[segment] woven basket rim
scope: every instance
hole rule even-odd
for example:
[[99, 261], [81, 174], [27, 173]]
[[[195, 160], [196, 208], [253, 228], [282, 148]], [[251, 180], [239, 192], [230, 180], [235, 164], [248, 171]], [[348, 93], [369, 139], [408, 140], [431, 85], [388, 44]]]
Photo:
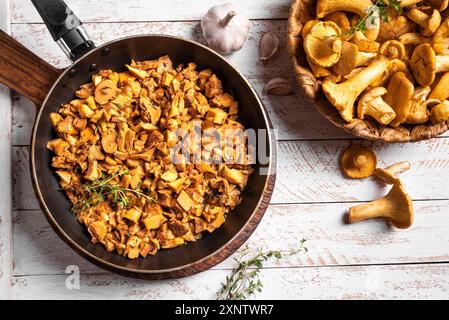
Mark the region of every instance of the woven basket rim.
[[382, 125], [372, 120], [363, 120], [357, 119], [353, 122], [349, 123], [345, 122], [336, 109], [324, 96], [321, 91], [320, 81], [315, 78], [307, 63], [300, 64], [304, 58], [305, 54], [299, 50], [302, 45], [301, 30], [304, 23], [312, 18], [307, 16], [314, 6], [316, 2], [315, 0], [292, 0], [288, 22], [287, 47], [293, 66], [297, 83], [306, 97], [317, 110], [332, 123], [336, 126], [343, 129], [355, 136], [368, 140], [376, 140], [391, 143], [400, 143], [413, 142], [431, 139], [449, 130], [449, 120], [440, 124], [402, 125], [397, 128]]

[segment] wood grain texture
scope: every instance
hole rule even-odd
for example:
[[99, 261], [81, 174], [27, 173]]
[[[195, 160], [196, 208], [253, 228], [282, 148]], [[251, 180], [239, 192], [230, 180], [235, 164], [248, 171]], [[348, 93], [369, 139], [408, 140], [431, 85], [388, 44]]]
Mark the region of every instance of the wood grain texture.
[[[269, 261], [264, 266], [273, 268], [306, 266], [310, 267], [321, 266], [388, 264], [432, 262], [449, 262], [449, 216], [445, 214], [449, 205], [449, 201], [415, 201], [415, 225], [407, 231], [390, 228], [383, 220], [371, 221], [350, 225], [345, 224], [343, 217], [352, 203], [342, 204], [317, 204], [271, 205], [259, 226], [249, 240], [250, 247], [253, 253], [260, 247], [283, 250], [297, 247], [302, 239], [307, 239], [308, 253], [292, 256], [286, 256], [280, 261]], [[63, 274], [68, 265], [77, 265], [83, 273], [108, 273], [81, 258], [58, 238], [39, 210], [14, 211], [14, 276], [32, 276], [46, 274]], [[232, 257], [217, 265], [214, 269], [231, 269], [234, 263]]]
[[[338, 159], [341, 152], [353, 142], [342, 140], [331, 141], [281, 141], [278, 145], [277, 181], [271, 204], [291, 203], [371, 201], [380, 197], [387, 193], [388, 188], [371, 178], [363, 180], [351, 180], [344, 178], [340, 172]], [[445, 138], [424, 142], [409, 144], [388, 145], [379, 143], [362, 142], [366, 145], [372, 145], [379, 158], [379, 167], [384, 167], [400, 161], [409, 160], [412, 165], [412, 170], [402, 175], [402, 180], [411, 196], [414, 200], [421, 199], [428, 200], [449, 198], [449, 185], [447, 181], [447, 173], [449, 169], [449, 139]], [[13, 153], [14, 171], [13, 175], [14, 191], [13, 205], [15, 210], [31, 210], [39, 208], [31, 183], [29, 168], [29, 147], [13, 147]]]
[[[100, 2], [93, 0], [66, 0], [66, 2], [82, 21], [87, 22], [120, 22], [143, 21], [157, 21], [200, 20], [210, 7], [222, 2], [233, 2], [237, 7], [237, 9], [251, 19], [285, 19], [288, 15], [290, 4], [290, 0], [281, 0], [275, 1], [269, 0], [247, 1], [229, 0], [225, 1], [209, 0], [191, 1], [187, 4], [185, 0], [155, 1], [130, 0], [120, 3], [114, 0], [104, 0]], [[14, 0], [12, 3], [12, 23], [31, 23], [42, 22], [31, 2], [26, 0]]]
[[[437, 265], [380, 266], [360, 267], [333, 267], [265, 269], [261, 271], [261, 276], [264, 286], [263, 291], [256, 296], [261, 299], [413, 299], [449, 299], [449, 264]], [[93, 300], [102, 298], [107, 300], [120, 299], [214, 299], [221, 283], [229, 272], [225, 270], [211, 270], [188, 278], [166, 281], [155, 281], [149, 282], [125, 278], [111, 274], [82, 274], [80, 280], [80, 289], [69, 290], [66, 286], [67, 275], [41, 275], [29, 277], [15, 277], [12, 288], [12, 296], [16, 299], [82, 299]]]
[[[11, 120], [12, 116], [10, 92], [6, 87], [0, 85], [0, 176], [2, 179], [2, 184], [0, 184], [0, 299], [6, 299], [10, 297], [10, 289], [11, 285], [13, 253], [12, 232], [12, 198], [11, 167]], [[2, 1], [0, 4], [0, 29], [6, 32], [10, 31], [9, 25], [10, 21], [9, 10], [9, 1]]]
[[6, 85], [10, 88], [26, 96], [38, 106], [40, 106], [45, 98], [48, 92], [60, 73], [57, 69], [50, 65], [30, 51], [6, 33], [0, 30], [0, 82]]

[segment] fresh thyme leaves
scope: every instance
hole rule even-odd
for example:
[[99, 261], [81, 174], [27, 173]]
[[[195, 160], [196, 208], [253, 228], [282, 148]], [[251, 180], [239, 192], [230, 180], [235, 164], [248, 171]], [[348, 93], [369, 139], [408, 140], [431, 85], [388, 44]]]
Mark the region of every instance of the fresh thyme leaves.
[[124, 188], [117, 184], [111, 183], [112, 180], [121, 175], [126, 175], [129, 173], [127, 169], [110, 176], [106, 176], [103, 172], [102, 178], [94, 181], [83, 186], [84, 189], [82, 197], [72, 208], [72, 212], [75, 213], [85, 210], [108, 199], [117, 204], [122, 209], [128, 205], [129, 201], [128, 193], [132, 193], [139, 197], [143, 197], [152, 202], [154, 202], [153, 198], [145, 194], [140, 190], [140, 186], [136, 189]]
[[376, 17], [375, 14], [379, 16], [384, 22], [388, 22], [388, 8], [394, 8], [400, 15], [403, 12], [399, 0], [390, 0], [387, 2], [384, 0], [378, 0], [369, 11], [369, 13], [364, 17], [359, 18], [358, 22], [352, 27], [347, 31], [339, 35], [341, 37], [350, 36], [354, 34], [355, 32], [359, 31], [366, 32], [367, 28], [367, 22], [370, 22], [370, 24], [374, 24], [377, 22], [375, 21]]
[[305, 245], [306, 240], [302, 239], [298, 248], [286, 251], [278, 250], [264, 251], [260, 248], [256, 255], [249, 259], [245, 260], [249, 253], [249, 246], [247, 245], [241, 250], [239, 258], [235, 258], [236, 266], [231, 275], [226, 277], [225, 283], [222, 283], [220, 289], [217, 293], [217, 300], [243, 300], [257, 292], [261, 292], [263, 287], [259, 274], [264, 262], [272, 258], [279, 260], [286, 254], [293, 255], [303, 252], [307, 252]]

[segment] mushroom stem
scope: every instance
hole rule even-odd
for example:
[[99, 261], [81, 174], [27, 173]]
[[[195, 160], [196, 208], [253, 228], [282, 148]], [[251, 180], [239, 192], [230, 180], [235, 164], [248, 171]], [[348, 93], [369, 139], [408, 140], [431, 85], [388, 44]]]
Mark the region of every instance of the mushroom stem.
[[394, 175], [397, 175], [406, 171], [410, 170], [411, 166], [410, 162], [408, 161], [403, 161], [398, 163], [397, 163], [386, 168], [385, 170], [389, 171], [390, 172]]
[[414, 8], [409, 11], [407, 15], [409, 18], [411, 20], [424, 28], [423, 35], [428, 36], [433, 35], [441, 23], [441, 16], [438, 10], [433, 10], [432, 14], [430, 15], [418, 9]]
[[237, 15], [237, 12], [235, 11], [230, 11], [220, 22], [221, 26], [224, 28], [229, 24], [233, 17]]
[[449, 71], [449, 56], [441, 55], [437, 56], [436, 57], [436, 73], [441, 72]]
[[391, 106], [387, 103], [380, 97], [378, 97], [375, 102], [376, 106], [376, 108], [368, 108], [366, 112], [366, 115], [370, 116], [375, 119], [381, 124], [384, 125], [388, 125], [394, 118], [396, 114], [395, 113]]
[[325, 45], [323, 47], [327, 49], [329, 51], [324, 53], [325, 54], [331, 54], [340, 52], [342, 47], [342, 41], [338, 38], [330, 38], [324, 41]]
[[357, 98], [372, 82], [381, 77], [387, 68], [389, 60], [382, 56], [374, 60], [370, 65], [350, 79], [344, 82], [337, 84], [334, 83], [329, 80], [325, 80], [322, 85], [324, 93], [331, 103], [335, 106], [342, 116], [345, 121], [350, 122], [353, 120], [354, 108], [354, 103]]
[[391, 213], [392, 215], [390, 203], [385, 197], [380, 199], [367, 203], [355, 206], [350, 208], [349, 213], [349, 223], [354, 223], [370, 219], [377, 218], [391, 218]]
[[423, 1], [424, 0], [402, 0], [401, 2], [400, 0], [400, 5], [402, 8], [414, 5]]

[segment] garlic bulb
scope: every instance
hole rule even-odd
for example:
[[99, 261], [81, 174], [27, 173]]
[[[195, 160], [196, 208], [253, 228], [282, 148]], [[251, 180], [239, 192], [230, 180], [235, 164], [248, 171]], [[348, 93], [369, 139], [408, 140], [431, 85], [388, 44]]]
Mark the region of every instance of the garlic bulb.
[[278, 77], [272, 79], [267, 82], [264, 88], [265, 92], [269, 95], [276, 95], [280, 96], [285, 95], [292, 93], [292, 88], [290, 82], [286, 79]]
[[249, 30], [250, 24], [249, 20], [241, 14], [236, 12], [232, 3], [224, 3], [211, 8], [201, 20], [201, 25], [203, 33], [208, 45], [213, 49], [222, 54], [228, 54], [241, 49], [246, 39]]
[[259, 59], [264, 63], [268, 62], [269, 59], [277, 52], [279, 44], [279, 40], [277, 36], [273, 33], [270, 31], [264, 34], [261, 38], [259, 44]]

